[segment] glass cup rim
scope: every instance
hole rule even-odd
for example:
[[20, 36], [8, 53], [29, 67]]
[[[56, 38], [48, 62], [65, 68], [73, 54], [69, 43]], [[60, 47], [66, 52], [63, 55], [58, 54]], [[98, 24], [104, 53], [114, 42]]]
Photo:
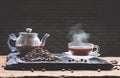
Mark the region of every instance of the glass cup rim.
[[81, 43], [73, 42], [69, 42], [68, 45], [72, 44], [83, 45], [95, 45], [92, 43]]

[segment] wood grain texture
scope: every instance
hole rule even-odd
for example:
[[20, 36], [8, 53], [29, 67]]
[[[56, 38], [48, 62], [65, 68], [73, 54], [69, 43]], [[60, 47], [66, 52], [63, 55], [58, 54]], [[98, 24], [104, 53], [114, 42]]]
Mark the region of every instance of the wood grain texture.
[[[107, 70], [102, 70], [99, 72], [96, 70], [78, 70], [70, 71], [66, 70], [64, 71], [60, 70], [56, 71], [46, 71], [48, 70], [44, 71], [39, 70], [41, 71], [35, 71], [31, 72], [30, 70], [4, 70], [1, 66], [5, 64], [6, 62], [6, 56], [0, 56], [0, 77], [3, 78], [7, 78], [11, 77], [15, 78], [24, 77], [22, 78], [27, 77], [34, 78], [39, 77], [37, 78], [42, 77], [50, 78], [48, 77], [58, 78], [64, 76], [62, 77], [73, 78], [75, 77], [78, 78], [76, 77], [81, 78], [79, 77], [84, 78], [82, 77], [88, 78], [86, 77], [91, 78], [91, 77], [98, 78], [96, 77], [100, 78], [104, 77], [109, 78], [117, 78], [117, 77], [119, 78], [120, 76], [120, 70], [109, 70], [105, 71]], [[99, 57], [108, 61], [115, 60], [119, 61], [118, 62], [118, 65], [120, 65], [120, 57]]]

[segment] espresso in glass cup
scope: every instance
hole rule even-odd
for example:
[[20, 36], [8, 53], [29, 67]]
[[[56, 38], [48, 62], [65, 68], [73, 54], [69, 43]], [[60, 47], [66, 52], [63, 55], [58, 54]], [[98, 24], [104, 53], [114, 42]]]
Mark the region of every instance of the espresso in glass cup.
[[83, 56], [87, 56], [91, 54], [91, 55], [94, 54], [98, 53], [100, 49], [98, 45], [95, 45], [91, 43], [81, 43], [72, 42], [68, 43], [68, 49], [71, 54], [72, 52], [72, 55], [78, 55]]

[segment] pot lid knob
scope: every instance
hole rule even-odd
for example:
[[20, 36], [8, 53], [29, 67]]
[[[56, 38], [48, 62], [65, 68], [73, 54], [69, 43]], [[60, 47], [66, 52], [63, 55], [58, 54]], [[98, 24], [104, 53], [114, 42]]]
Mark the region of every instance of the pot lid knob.
[[29, 34], [30, 32], [31, 34], [32, 28], [26, 28], [26, 30]]

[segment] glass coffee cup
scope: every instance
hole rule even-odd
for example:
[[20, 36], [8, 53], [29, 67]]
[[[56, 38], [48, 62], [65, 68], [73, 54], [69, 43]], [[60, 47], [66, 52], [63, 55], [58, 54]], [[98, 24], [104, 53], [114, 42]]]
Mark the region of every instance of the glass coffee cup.
[[79, 43], [75, 42], [71, 42], [69, 43], [68, 44], [68, 48], [69, 52], [73, 55], [84, 56], [99, 56], [100, 55], [99, 52], [100, 49], [98, 45], [95, 45], [91, 43]]

